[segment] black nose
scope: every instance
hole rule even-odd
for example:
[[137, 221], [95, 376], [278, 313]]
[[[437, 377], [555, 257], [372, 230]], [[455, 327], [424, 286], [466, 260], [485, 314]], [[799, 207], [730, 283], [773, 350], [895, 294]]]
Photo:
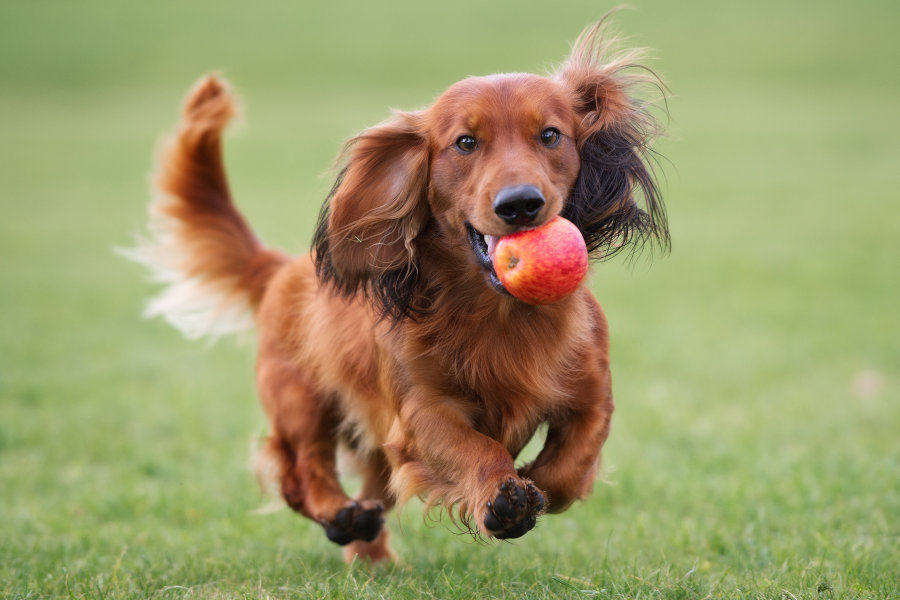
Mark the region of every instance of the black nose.
[[496, 195], [493, 202], [494, 213], [509, 225], [525, 225], [534, 221], [545, 204], [545, 200], [540, 190], [532, 185], [509, 186], [500, 190]]

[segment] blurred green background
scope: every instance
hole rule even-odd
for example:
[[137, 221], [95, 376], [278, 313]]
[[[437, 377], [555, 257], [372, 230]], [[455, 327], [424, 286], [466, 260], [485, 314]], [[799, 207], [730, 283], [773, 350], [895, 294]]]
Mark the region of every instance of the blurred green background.
[[265, 427], [253, 394], [253, 343], [190, 344], [163, 323], [140, 320], [141, 303], [154, 291], [141, 270], [113, 253], [143, 228], [154, 147], [176, 121], [181, 100], [194, 80], [212, 70], [228, 76], [241, 96], [245, 114], [226, 140], [227, 165], [236, 199], [263, 240], [296, 253], [307, 250], [316, 213], [330, 186], [330, 165], [346, 139], [397, 109], [420, 109], [460, 77], [502, 71], [549, 72], [563, 60], [579, 31], [614, 6], [583, 1], [541, 2], [127, 2], [7, 0], [0, 4], [0, 591], [4, 597], [688, 597], [890, 597], [900, 585], [900, 276], [900, 6], [895, 2], [735, 2], [642, 0], [613, 19], [629, 45], [652, 47], [650, 65], [669, 84], [667, 135], [656, 144], [674, 243], [671, 256], [595, 266], [592, 284], [610, 319], [617, 412], [605, 454], [606, 478], [589, 502], [550, 518], [516, 544], [481, 545], [423, 522], [417, 505], [392, 524], [396, 548], [408, 566], [376, 573], [344, 567], [318, 527], [286, 512], [260, 516], [252, 511], [265, 504], [249, 471], [250, 445]]

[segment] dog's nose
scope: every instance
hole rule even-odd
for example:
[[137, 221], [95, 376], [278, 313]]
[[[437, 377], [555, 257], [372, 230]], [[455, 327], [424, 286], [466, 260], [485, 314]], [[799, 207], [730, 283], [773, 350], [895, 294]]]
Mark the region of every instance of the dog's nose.
[[509, 225], [525, 225], [534, 221], [545, 204], [545, 200], [540, 190], [532, 185], [519, 185], [502, 188], [496, 195], [493, 202], [494, 213]]

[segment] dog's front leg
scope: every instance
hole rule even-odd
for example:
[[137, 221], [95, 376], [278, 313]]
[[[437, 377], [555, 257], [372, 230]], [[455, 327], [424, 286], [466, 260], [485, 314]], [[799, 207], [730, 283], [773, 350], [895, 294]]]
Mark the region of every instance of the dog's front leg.
[[520, 537], [533, 528], [545, 505], [544, 497], [531, 481], [518, 475], [511, 454], [498, 442], [474, 429], [464, 401], [417, 390], [408, 396], [401, 410], [402, 434], [403, 442], [388, 449], [398, 467], [396, 484], [401, 487], [409, 485], [411, 493], [440, 496], [445, 504], [457, 504], [464, 519], [473, 519], [484, 536], [503, 539]]
[[550, 421], [545, 446], [534, 461], [520, 468], [521, 475], [534, 481], [548, 496], [548, 512], [555, 513], [562, 512], [578, 499], [585, 499], [591, 492], [600, 459], [602, 447], [608, 436], [614, 404], [610, 390], [608, 373], [602, 375], [598, 373], [591, 377], [584, 387], [586, 403]]

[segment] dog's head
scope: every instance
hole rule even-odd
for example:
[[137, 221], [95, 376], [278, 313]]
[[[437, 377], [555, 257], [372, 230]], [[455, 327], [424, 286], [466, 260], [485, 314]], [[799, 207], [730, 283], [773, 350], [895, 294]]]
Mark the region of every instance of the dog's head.
[[655, 123], [642, 105], [628, 94], [634, 86], [653, 78], [630, 74], [631, 57], [606, 61], [601, 22], [580, 36], [569, 59], [552, 78], [520, 73], [468, 78], [453, 85], [426, 110], [400, 114], [352, 139], [345, 150], [346, 164], [322, 212], [314, 241], [316, 265], [321, 278], [348, 295], [365, 289], [381, 306], [385, 316], [407, 316], [422, 277], [418, 256], [426, 239], [453, 263], [462, 262], [482, 270], [483, 283], [504, 291], [491, 266], [490, 249], [497, 238], [524, 228], [538, 227], [559, 214], [576, 223], [594, 259], [610, 256], [628, 244], [654, 238], [666, 247], [668, 240], [665, 213], [647, 161], [649, 139], [655, 132]]

